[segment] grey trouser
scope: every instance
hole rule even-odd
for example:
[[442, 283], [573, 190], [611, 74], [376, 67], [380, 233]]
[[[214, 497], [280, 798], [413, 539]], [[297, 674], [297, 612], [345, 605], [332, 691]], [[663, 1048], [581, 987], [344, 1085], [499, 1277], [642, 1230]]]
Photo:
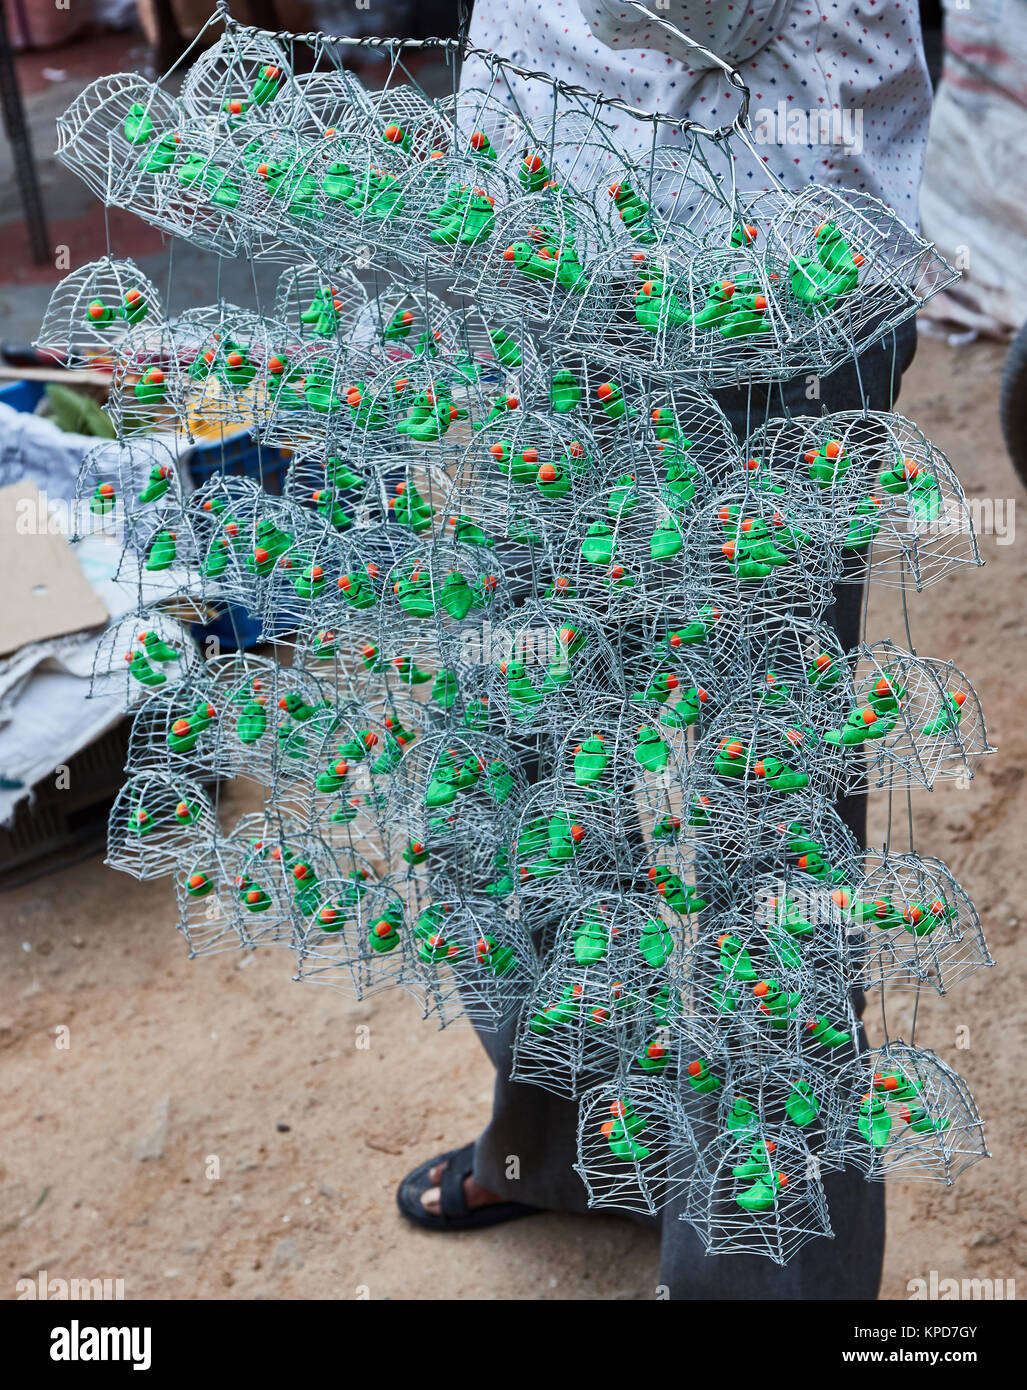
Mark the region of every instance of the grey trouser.
[[[657, 1218], [648, 1218], [661, 1229], [661, 1258], [658, 1283], [675, 1300], [704, 1299], [790, 1300], [837, 1299], [873, 1300], [877, 1296], [884, 1250], [884, 1192], [881, 1183], [869, 1183], [854, 1169], [846, 1169], [823, 1176], [834, 1239], [810, 1240], [784, 1268], [756, 1254], [708, 1256], [693, 1229], [678, 1218], [681, 1203], [671, 1202]], [[556, 1211], [587, 1212], [586, 1191], [573, 1166], [576, 1160], [577, 1103], [532, 1085], [509, 1081], [517, 1023], [515, 1019], [498, 1031], [478, 1033], [497, 1071], [492, 1116], [475, 1146], [474, 1177], [486, 1188], [507, 1200], [524, 1202]], [[915, 324], [910, 322], [861, 355], [858, 369], [850, 363], [820, 381], [820, 400], [808, 400], [806, 378], [771, 387], [769, 397], [758, 389], [718, 393], [718, 400], [740, 438], [769, 418], [790, 412], [794, 416], [860, 409], [889, 410], [897, 394], [901, 376], [917, 349]], [[854, 584], [841, 587], [827, 616], [847, 649], [860, 641], [863, 589]], [[866, 797], [847, 797], [837, 808], [861, 843], [865, 843]], [[506, 1176], [510, 1157], [517, 1159], [517, 1179]]]

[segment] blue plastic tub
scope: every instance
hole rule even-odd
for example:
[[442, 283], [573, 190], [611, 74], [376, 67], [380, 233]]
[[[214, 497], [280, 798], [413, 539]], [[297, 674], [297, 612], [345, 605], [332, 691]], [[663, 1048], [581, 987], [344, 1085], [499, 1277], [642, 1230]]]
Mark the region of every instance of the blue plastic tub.
[[[274, 448], [260, 447], [247, 433], [240, 433], [230, 438], [193, 446], [183, 460], [197, 489], [217, 475], [251, 478], [260, 483], [269, 494], [281, 496], [289, 456]], [[236, 605], [230, 605], [215, 620], [204, 625], [193, 625], [193, 632], [201, 644], [209, 637], [215, 637], [222, 651], [233, 651], [240, 648], [249, 649], [258, 644], [262, 626], [246, 609]]]
[[45, 394], [45, 383], [33, 380], [13, 381], [0, 387], [0, 403], [22, 413], [33, 413], [36, 407]]
[[240, 433], [230, 438], [193, 446], [185, 457], [186, 466], [195, 486], [200, 487], [216, 475], [249, 477], [260, 483], [272, 495], [281, 495], [288, 457], [279, 450], [260, 446], [247, 433]]

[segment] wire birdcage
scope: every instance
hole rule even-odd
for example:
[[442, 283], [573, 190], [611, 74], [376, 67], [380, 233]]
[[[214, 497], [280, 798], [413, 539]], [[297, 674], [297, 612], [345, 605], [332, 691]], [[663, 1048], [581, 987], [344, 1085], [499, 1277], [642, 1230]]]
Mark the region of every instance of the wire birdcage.
[[897, 1038], [862, 1055], [849, 1065], [845, 1088], [849, 1127], [845, 1150], [847, 1161], [862, 1170], [870, 1181], [891, 1178], [941, 1181], [949, 1186], [961, 1172], [980, 1159], [988, 1156], [981, 1119], [966, 1083], [932, 1051], [913, 1047]]
[[161, 295], [132, 261], [108, 256], [78, 268], [59, 283], [51, 295], [34, 346], [69, 368], [110, 369], [120, 342], [129, 329], [140, 323], [158, 323], [164, 318]]

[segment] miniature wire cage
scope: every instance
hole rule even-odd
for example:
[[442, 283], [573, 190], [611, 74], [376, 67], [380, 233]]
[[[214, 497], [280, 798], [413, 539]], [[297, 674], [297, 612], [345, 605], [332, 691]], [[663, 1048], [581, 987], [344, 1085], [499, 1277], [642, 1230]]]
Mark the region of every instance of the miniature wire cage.
[[182, 112], [178, 125], [135, 165], [131, 184], [125, 186], [122, 205], [163, 232], [219, 255], [232, 256], [251, 243], [253, 231], [242, 215], [243, 189], [239, 183], [238, 156], [234, 143], [202, 119]]
[[795, 308], [778, 292], [779, 276], [753, 243], [699, 250], [682, 262], [676, 245], [666, 241], [635, 264], [630, 293], [632, 300], [630, 314], [637, 328], [643, 329], [649, 337], [655, 365], [662, 370], [685, 371], [694, 380], [713, 390], [788, 377], [788, 362], [799, 330]]
[[[455, 276], [455, 287], [468, 295], [487, 317], [526, 316], [538, 330], [555, 341], [566, 342], [573, 339], [588, 287], [592, 289], [591, 301], [596, 303], [595, 275], [607, 286], [611, 279], [596, 256], [602, 241], [601, 227], [586, 202], [559, 189], [546, 189], [515, 200], [495, 213], [492, 234], [480, 244], [468, 248]], [[588, 320], [589, 337], [595, 334], [595, 312]]]
[[841, 581], [863, 583], [865, 568], [854, 560], [873, 566], [874, 582], [901, 584], [909, 577], [919, 591], [962, 564], [981, 564], [970, 506], [950, 463], [916, 426], [900, 416], [867, 411], [769, 422], [749, 437], [748, 448], [766, 466], [786, 473], [797, 469], [818, 488], [831, 505], [842, 555], [849, 561]]
[[520, 917], [532, 933], [542, 932], [572, 912], [604, 881], [631, 884], [644, 840], [631, 812], [615, 801], [600, 802], [562, 786], [550, 777], [538, 781], [522, 809], [509, 844], [502, 849], [501, 876], [496, 881], [496, 893], [516, 897]]
[[623, 825], [638, 828], [636, 833], [651, 837], [665, 816], [677, 807], [677, 796], [686, 777], [689, 756], [687, 727], [681, 719], [670, 723], [651, 707], [630, 705], [610, 694], [598, 692], [565, 729], [553, 755], [553, 782], [566, 795], [613, 806]]
[[978, 695], [966, 677], [953, 663], [915, 656], [887, 641], [861, 647], [855, 681], [856, 701], [840, 727], [824, 735], [838, 746], [861, 749], [868, 755], [856, 775], [857, 785], [865, 775], [870, 784], [934, 786], [940, 778], [972, 778], [978, 759], [991, 752]]
[[338, 225], [335, 205], [325, 190], [331, 188], [331, 150], [324, 141], [314, 145], [297, 139], [289, 129], [262, 115], [243, 118], [238, 129], [209, 141], [195, 140], [191, 162], [178, 167], [172, 179], [167, 179], [168, 215], [175, 217], [186, 239], [210, 245], [216, 222], [211, 220], [218, 209], [227, 210], [240, 246], [268, 260], [306, 263], [312, 254], [328, 254], [345, 230]]
[[241, 425], [253, 428], [262, 383], [269, 373], [269, 365], [275, 354], [273, 328], [258, 315], [221, 301], [217, 305], [184, 312], [173, 321], [178, 349], [176, 367], [182, 378], [182, 390], [189, 419], [197, 432]]
[[494, 624], [504, 620], [511, 604], [504, 576], [486, 548], [456, 543], [445, 539], [414, 539], [385, 577], [380, 615], [379, 649], [384, 660], [391, 663], [401, 656], [434, 663], [436, 670], [451, 668], [467, 658], [461, 654], [471, 636], [479, 632], [485, 619]]
[[288, 338], [304, 338], [333, 340], [343, 343], [351, 339], [355, 325], [362, 311], [366, 292], [361, 282], [349, 267], [341, 267], [328, 274], [316, 262], [292, 267], [283, 272], [277, 284], [272, 318], [285, 329]]
[[600, 1081], [621, 1057], [642, 1056], [659, 1024], [669, 980], [665, 968], [677, 945], [674, 928], [647, 899], [619, 892], [597, 898], [554, 925], [538, 979], [523, 1012], [527, 1027], [522, 1027], [515, 1042], [512, 1078], [572, 1097]]
[[243, 576], [247, 546], [253, 543], [258, 519], [268, 495], [256, 479], [228, 476], [217, 472], [189, 497], [185, 514], [194, 539], [198, 591], [207, 603], [224, 600], [229, 593], [249, 594], [248, 582]]
[[870, 195], [813, 185], [793, 195], [773, 219], [768, 230], [768, 255], [777, 266], [790, 298], [810, 320], [813, 331], [788, 363], [795, 370], [807, 369], [807, 360], [821, 360], [825, 373], [914, 315], [931, 296], [955, 282], [956, 273], [930, 244], [914, 233], [892, 212]]
[[585, 290], [575, 325], [582, 335], [596, 340], [595, 356], [612, 367], [640, 369], [668, 382], [686, 379], [714, 390], [780, 377], [795, 328], [788, 306], [775, 295], [777, 277], [748, 246], [709, 250], [694, 246], [674, 225], [665, 232], [658, 245], [606, 248]]
[[[336, 713], [333, 707], [329, 718], [322, 693], [315, 682], [292, 667], [283, 667], [266, 659], [242, 651], [210, 658], [204, 667], [209, 698], [219, 714], [212, 730], [212, 759], [221, 776], [249, 779], [261, 786], [274, 781], [284, 793], [290, 770], [289, 737], [301, 724], [304, 752], [327, 738]], [[308, 771], [306, 757], [300, 761], [304, 772]]]
[[342, 405], [346, 389], [345, 380], [350, 376], [345, 348], [335, 340], [329, 338], [306, 340], [293, 336], [272, 324], [269, 331], [272, 339], [271, 353], [254, 387], [254, 424], [256, 436], [266, 445], [305, 449], [321, 449], [331, 431], [328, 415]]
[[[683, 1010], [676, 1024], [683, 1040], [685, 1076], [705, 1081], [704, 1059], [715, 1055], [735, 1064], [757, 1066], [789, 1057], [806, 1057], [824, 1071], [836, 1071], [854, 1052], [858, 1031], [844, 975], [804, 948], [801, 939], [776, 926], [758, 926], [742, 914], [733, 914], [712, 926], [704, 925], [698, 938], [679, 965]], [[691, 1088], [695, 1095], [705, 1094], [701, 1083]]]
[[188, 515], [179, 507], [158, 505], [154, 507], [143, 507], [133, 515], [125, 529], [121, 555], [114, 574], [114, 581], [138, 608], [157, 603], [173, 604], [191, 621], [203, 622], [203, 613], [191, 592], [197, 565], [196, 539], [191, 528]]
[[344, 453], [331, 453], [325, 448], [308, 448], [291, 455], [282, 486], [283, 495], [295, 502], [317, 511], [342, 536], [356, 526], [364, 530], [386, 518], [381, 498], [383, 483], [380, 474]]
[[401, 885], [388, 879], [367, 883], [356, 869], [353, 874], [321, 882], [299, 944], [296, 979], [303, 981], [325, 984], [358, 1000], [395, 985], [417, 994], [419, 983], [414, 965], [411, 921]]
[[550, 118], [524, 118], [528, 137], [524, 145], [512, 150], [511, 166], [515, 167], [519, 184], [530, 193], [546, 193], [551, 187], [571, 192], [591, 204], [595, 190], [607, 184], [620, 159], [616, 133], [599, 108], [586, 109], [582, 105], [557, 104]]
[[491, 882], [496, 855], [509, 841], [517, 810], [525, 794], [525, 775], [519, 759], [503, 740], [466, 727], [419, 737], [400, 762], [396, 780], [404, 809], [404, 838], [421, 845], [435, 858], [437, 882], [456, 897]]
[[697, 593], [720, 610], [769, 617], [789, 608], [820, 616], [828, 606], [842, 565], [832, 541], [824, 504], [803, 489], [793, 488], [787, 499], [770, 490], [746, 485], [721, 492], [712, 502], [693, 513], [687, 535], [687, 551]]
[[585, 1184], [590, 1208], [655, 1214], [685, 1188], [698, 1151], [687, 1120], [672, 1104], [665, 1088], [644, 1078], [633, 1077], [620, 1084], [606, 1082], [582, 1095], [579, 1107], [577, 1171]]
[[437, 107], [451, 130], [451, 151], [466, 155], [472, 168], [479, 163], [487, 167], [493, 164], [515, 174], [532, 137], [529, 127], [521, 114], [502, 101], [495, 88], [464, 86], [437, 99]]
[[679, 809], [683, 814], [685, 838], [696, 844], [716, 844], [725, 855], [744, 859], [777, 847], [784, 826], [795, 820], [810, 828], [821, 825], [825, 800], [840, 783], [841, 758], [836, 749], [820, 740], [804, 719], [802, 707], [789, 700], [769, 707], [744, 697], [721, 707], [702, 723], [682, 782]]
[[178, 684], [194, 675], [199, 668], [200, 658], [195, 642], [184, 623], [172, 614], [155, 607], [126, 615], [110, 624], [101, 636], [94, 653], [89, 693], [90, 697], [107, 697], [117, 694], [127, 708], [147, 698], [158, 690], [170, 695]]
[[[386, 169], [372, 170], [363, 186], [359, 182], [350, 200], [357, 205], [354, 237], [371, 243], [377, 252], [404, 262], [415, 258], [424, 262], [432, 273], [460, 276], [462, 263], [495, 243], [498, 215], [521, 197], [521, 189], [511, 175], [495, 165], [475, 158], [471, 153], [447, 148], [434, 150], [422, 160], [407, 162], [394, 173]], [[385, 130], [400, 130], [407, 136], [407, 129], [390, 124]], [[448, 147], [448, 131], [442, 138]]]
[[234, 843], [215, 837], [207, 841], [190, 845], [190, 853], [182, 852], [176, 867], [175, 888], [179, 914], [178, 928], [187, 943], [190, 958], [249, 948], [251, 944], [244, 929], [236, 885], [238, 852]]
[[657, 144], [647, 155], [625, 163], [621, 156], [607, 187], [596, 191], [602, 216], [622, 246], [633, 253], [661, 252], [665, 243], [686, 255], [705, 245], [747, 244], [753, 237], [745, 195], [731, 197], [711, 167], [709, 146], [702, 137], [682, 129], [680, 141], [671, 146]]
[[289, 119], [293, 99], [292, 72], [285, 48], [268, 35], [240, 26], [226, 24], [225, 33], [192, 64], [182, 84], [180, 96], [182, 107], [193, 117], [230, 129], [253, 111], [273, 107], [275, 117], [283, 122]]
[[495, 1032], [519, 1013], [531, 991], [537, 971], [537, 957], [532, 941], [523, 927], [492, 898], [484, 895], [473, 898], [435, 899], [420, 907], [412, 921], [416, 945], [414, 964], [423, 985], [425, 1016], [437, 1019], [442, 1027], [465, 1020], [483, 1031]]
[[150, 220], [156, 212], [156, 172], [177, 160], [179, 143], [176, 136], [185, 115], [174, 96], [135, 73], [119, 73], [99, 78], [83, 90], [57, 122], [57, 158], [82, 179], [101, 202], [131, 210]]
[[34, 346], [42, 353], [70, 368], [109, 369], [116, 355], [119, 343], [131, 327], [144, 322], [157, 323], [164, 317], [160, 294], [132, 261], [105, 256], [74, 271], [60, 282], [51, 295]]
[[[491, 620], [481, 642], [481, 681], [475, 687], [488, 703], [490, 722], [501, 721], [508, 734], [520, 730], [559, 731], [572, 721], [593, 692], [616, 692], [624, 683], [617, 654], [589, 613], [572, 604], [557, 609], [534, 601], [515, 608], [510, 616]], [[469, 664], [473, 652], [465, 652], [462, 659]]]
[[777, 1130], [721, 1136], [702, 1149], [688, 1187], [682, 1216], [695, 1230], [709, 1254], [744, 1253], [764, 1255], [782, 1266], [812, 1239], [832, 1236], [826, 1199], [817, 1162], [800, 1135]]
[[389, 716], [372, 718], [364, 702], [325, 704], [306, 720], [296, 719], [305, 712], [287, 694], [277, 701], [289, 720], [306, 724], [307, 746], [304, 757], [296, 761], [296, 780], [307, 785], [289, 793], [297, 800], [302, 796], [320, 819], [320, 831], [331, 844], [348, 845], [367, 859], [388, 863], [392, 856], [388, 847], [394, 830], [388, 820], [393, 796], [392, 778], [414, 735], [400, 729]]
[[337, 855], [320, 836], [277, 812], [243, 816], [227, 838], [233, 843], [236, 871], [232, 881], [233, 911], [249, 945], [273, 944], [299, 949], [307, 926], [321, 905], [324, 885], [345, 877], [353, 894], [360, 897], [375, 879], [371, 867], [344, 854]]
[[347, 142], [359, 136], [366, 121], [368, 106], [367, 94], [357, 76], [344, 68], [330, 67], [324, 69], [295, 73], [290, 81], [293, 106], [289, 123], [297, 136], [305, 140], [336, 139], [342, 148], [347, 148]]
[[570, 524], [576, 507], [592, 494], [598, 449], [592, 433], [577, 420], [567, 422], [556, 416], [547, 418], [522, 411], [518, 396], [500, 391], [488, 416], [481, 415], [478, 428], [466, 448], [445, 503], [446, 515], [457, 518], [453, 529], [484, 546], [498, 545], [504, 561], [516, 546], [555, 549], [562, 531]]
[[391, 284], [384, 277], [373, 286], [377, 293], [364, 296], [364, 302], [359, 302], [348, 335], [350, 345], [382, 363], [384, 358], [401, 366], [412, 359], [423, 357], [433, 360], [440, 352], [445, 360], [456, 352], [457, 342], [454, 332], [453, 310], [435, 293], [405, 283]]
[[76, 479], [73, 509], [73, 540], [98, 533], [131, 541], [140, 530], [140, 524], [147, 516], [160, 515], [171, 525], [182, 520], [182, 489], [177, 457], [170, 445], [158, 438], [104, 441], [96, 444], [83, 455]]
[[845, 1150], [847, 1161], [862, 1170], [871, 1181], [892, 1178], [941, 1181], [949, 1186], [962, 1171], [987, 1155], [982, 1122], [966, 1083], [931, 1050], [915, 1048], [896, 1039], [853, 1060], [846, 1078], [845, 1094], [850, 1131]]
[[917, 988], [928, 983], [941, 995], [980, 969], [993, 964], [975, 907], [945, 865], [936, 859], [914, 855], [884, 853], [867, 856], [864, 874], [845, 895], [845, 916], [855, 929], [858, 924], [866, 941], [861, 981], [862, 987]]
[[[346, 527], [341, 536], [326, 527], [310, 533], [330, 542], [330, 580], [314, 596], [318, 620], [333, 632], [331, 641], [326, 643], [309, 625], [304, 625], [295, 649], [309, 666], [336, 681], [353, 676], [366, 657], [373, 657], [371, 664], [381, 670], [380, 631], [388, 576], [411, 548], [409, 533], [399, 526], [379, 525], [366, 527]], [[355, 644], [358, 639], [374, 638], [366, 654]], [[334, 493], [331, 500], [333, 512], [342, 504]]]
[[247, 581], [245, 601], [250, 610], [262, 616], [266, 634], [280, 638], [316, 617], [320, 599], [325, 592], [338, 593], [338, 581], [342, 574], [339, 567], [338, 536], [322, 519], [307, 511], [286, 505], [278, 508], [265, 508], [256, 522], [253, 553], [247, 559], [244, 574]]
[[802, 1057], [786, 1058], [758, 1067], [729, 1064], [725, 1069], [724, 1084], [714, 1093], [718, 1108], [717, 1123], [720, 1134], [743, 1141], [774, 1132], [799, 1133], [822, 1174], [842, 1165], [844, 1145], [848, 1127], [842, 1092], [836, 1075]]
[[139, 708], [130, 733], [126, 770], [132, 773], [170, 773], [201, 781], [212, 781], [220, 770], [217, 763], [216, 721], [220, 713], [210, 700], [212, 685], [200, 672], [176, 686], [172, 699], [160, 692], [154, 694]]
[[[716, 622], [716, 643], [708, 658], [708, 679], [713, 683], [728, 681], [739, 696], [773, 716], [775, 711], [802, 711], [802, 724], [821, 737], [826, 729], [841, 723], [856, 701], [852, 658], [844, 651], [833, 628], [824, 622], [814, 622], [798, 613], [786, 613], [757, 623], [734, 621], [722, 611]], [[678, 645], [677, 652], [688, 651], [684, 644]]]
[[426, 465], [448, 469], [467, 447], [470, 420], [484, 414], [479, 385], [453, 373], [447, 359], [429, 350], [397, 361], [395, 357], [371, 359], [358, 377], [351, 369], [349, 383], [339, 383], [348, 413], [333, 421], [332, 439], [361, 454], [384, 473], [395, 472], [396, 465], [405, 459], [420, 460]]
[[[203, 500], [191, 514], [201, 513], [196, 539], [202, 574], [210, 594], [263, 617], [277, 600], [279, 606], [275, 618], [279, 631], [292, 629], [309, 611], [309, 601], [315, 589], [320, 593], [327, 582], [323, 574], [314, 574], [323, 559], [327, 564], [328, 529], [319, 516], [308, 522], [309, 513], [284, 499], [273, 497], [249, 479], [232, 480], [234, 486], [221, 492], [217, 483], [204, 489]], [[202, 512], [206, 502], [211, 502], [211, 512]]]
[[177, 870], [182, 855], [188, 853], [197, 839], [211, 836], [215, 828], [214, 809], [202, 786], [184, 776], [169, 776], [155, 770], [132, 776], [121, 789], [110, 814], [107, 864], [140, 879], [161, 877]]
[[565, 576], [574, 597], [634, 632], [675, 613], [692, 580], [692, 558], [688, 543], [691, 517], [708, 501], [710, 490], [695, 465], [685, 462], [663, 466], [663, 455], [639, 450], [625, 451], [621, 458], [589, 477], [587, 497], [579, 501], [567, 525], [558, 529], [548, 570], [552, 581]]
[[[685, 481], [697, 476], [711, 482], [743, 467], [743, 455], [728, 418], [712, 396], [700, 388], [675, 382], [670, 388], [648, 388], [645, 379], [628, 376], [631, 391], [626, 422], [630, 426], [629, 438], [631, 450], [658, 454], [654, 463], [669, 474], [675, 469]], [[677, 488], [683, 502], [693, 502], [684, 486]], [[602, 407], [609, 417], [608, 400]]]
[[188, 323], [170, 320], [152, 324], [142, 323], [130, 328], [119, 343], [106, 409], [118, 438], [122, 440], [178, 428], [188, 433], [190, 387], [187, 372], [195, 358], [203, 335]]

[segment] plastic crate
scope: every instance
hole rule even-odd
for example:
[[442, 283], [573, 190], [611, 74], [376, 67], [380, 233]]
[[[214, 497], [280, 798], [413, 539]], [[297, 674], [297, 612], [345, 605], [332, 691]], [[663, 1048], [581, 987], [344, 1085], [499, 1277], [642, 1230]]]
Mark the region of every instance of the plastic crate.
[[[240, 476], [255, 479], [270, 495], [281, 496], [289, 455], [276, 449], [262, 448], [245, 432], [225, 439], [194, 445], [183, 459], [194, 486], [200, 487], [214, 476]], [[247, 610], [237, 605], [230, 605], [220, 616], [203, 625], [192, 624], [193, 634], [202, 645], [209, 638], [214, 637], [223, 651], [250, 649], [258, 644], [262, 626]]]
[[193, 635], [203, 647], [209, 638], [215, 638], [221, 651], [229, 652], [243, 649], [248, 650], [260, 644], [261, 623], [245, 609], [237, 605], [228, 605], [219, 616], [204, 624], [192, 624]]
[[281, 496], [289, 455], [277, 449], [262, 447], [248, 434], [240, 433], [224, 439], [194, 445], [184, 457], [184, 463], [195, 486], [200, 487], [212, 477], [219, 475], [249, 477], [260, 483], [272, 495]]
[[124, 766], [127, 755], [130, 720], [124, 719], [68, 760], [68, 787], [59, 791], [50, 778], [37, 785], [34, 801], [21, 802], [9, 827], [0, 826], [0, 890], [7, 889], [86, 858], [105, 846], [109, 811], [124, 780]]

